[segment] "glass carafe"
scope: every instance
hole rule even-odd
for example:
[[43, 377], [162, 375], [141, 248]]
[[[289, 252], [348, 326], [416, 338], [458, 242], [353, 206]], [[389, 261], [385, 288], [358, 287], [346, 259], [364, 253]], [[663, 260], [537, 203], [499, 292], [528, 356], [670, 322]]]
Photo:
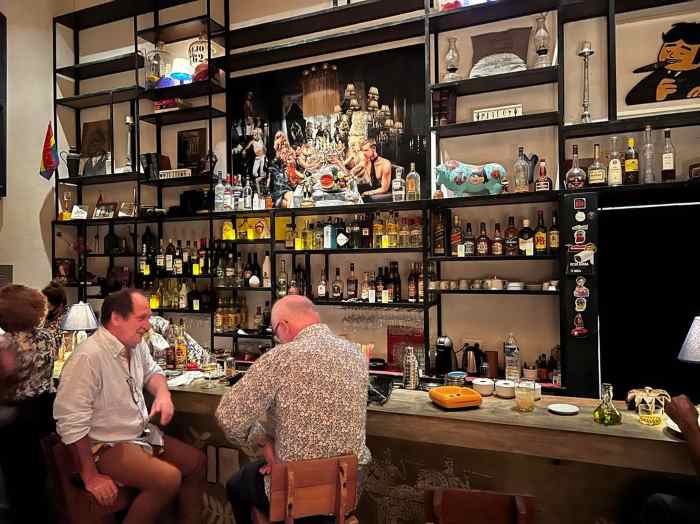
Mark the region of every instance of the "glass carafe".
[[549, 53], [549, 48], [551, 40], [550, 35], [546, 27], [546, 14], [542, 14], [536, 18], [536, 29], [534, 35], [534, 43], [537, 56], [534, 68], [542, 68], [550, 66]]
[[169, 74], [172, 62], [172, 58], [170, 53], [164, 49], [164, 42], [158, 42], [155, 48], [147, 53], [146, 58], [146, 75], [145, 73], [146, 88], [149, 89], [155, 88], [161, 78]]
[[460, 64], [460, 55], [456, 45], [457, 37], [448, 37], [448, 48], [445, 54], [446, 73], [443, 78], [443, 81], [447, 82], [459, 80], [462, 78], [457, 74]]
[[593, 417], [594, 421], [607, 426], [621, 424], [622, 422], [622, 416], [613, 403], [613, 388], [611, 384], [605, 383], [602, 386], [602, 403], [593, 411]]

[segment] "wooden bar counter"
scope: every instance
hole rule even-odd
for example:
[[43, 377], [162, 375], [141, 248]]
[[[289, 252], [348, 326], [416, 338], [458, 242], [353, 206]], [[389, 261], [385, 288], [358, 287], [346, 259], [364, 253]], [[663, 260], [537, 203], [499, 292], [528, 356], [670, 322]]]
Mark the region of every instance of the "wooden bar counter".
[[[631, 491], [641, 495], [637, 485], [662, 488], [669, 481], [687, 481], [694, 472], [685, 443], [662, 426], [652, 427], [640, 424], [635, 413], [624, 410], [623, 403], [617, 404], [623, 415], [623, 425], [607, 427], [595, 423], [591, 417], [598, 400], [545, 396], [537, 402], [534, 413], [519, 413], [514, 401], [485, 396], [481, 408], [461, 411], [445, 411], [432, 404], [426, 392], [394, 390], [385, 406], [368, 406], [367, 441], [374, 458], [360, 511], [362, 523], [422, 522], [422, 489], [433, 486], [465, 487], [532, 494], [537, 497], [538, 523], [610, 523], [618, 521], [618, 512]], [[227, 446], [216, 428], [213, 413], [225, 388], [202, 389], [196, 382], [193, 386], [171, 388], [179, 420], [186, 418], [189, 426], [211, 433], [208, 445]], [[573, 416], [558, 416], [548, 412], [547, 404], [565, 402], [579, 406], [580, 414]]]

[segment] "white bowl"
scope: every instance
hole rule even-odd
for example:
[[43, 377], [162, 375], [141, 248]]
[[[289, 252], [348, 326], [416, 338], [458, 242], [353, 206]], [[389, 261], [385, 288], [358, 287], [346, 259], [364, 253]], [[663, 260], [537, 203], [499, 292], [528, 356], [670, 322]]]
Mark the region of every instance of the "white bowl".
[[510, 399], [515, 397], [515, 383], [510, 380], [498, 380], [495, 384], [495, 393], [497, 397]]
[[486, 378], [477, 378], [472, 381], [472, 387], [483, 396], [489, 396], [493, 394], [495, 386], [493, 380]]

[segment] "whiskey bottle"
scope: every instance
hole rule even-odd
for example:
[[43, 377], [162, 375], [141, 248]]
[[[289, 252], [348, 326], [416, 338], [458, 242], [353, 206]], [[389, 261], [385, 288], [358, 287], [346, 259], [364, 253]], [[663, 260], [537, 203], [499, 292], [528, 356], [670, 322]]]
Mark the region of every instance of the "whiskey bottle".
[[415, 248], [420, 248], [423, 244], [423, 238], [422, 221], [421, 217], [416, 219], [411, 219], [410, 230], [410, 247]]
[[375, 279], [375, 284], [376, 298], [378, 302], [384, 302], [385, 289], [385, 285], [383, 273], [383, 268], [380, 266], [378, 269], [378, 273]]
[[471, 223], [467, 221], [466, 232], [464, 235], [463, 242], [464, 246], [465, 256], [474, 256], [476, 252], [476, 241], [472, 231]]
[[538, 169], [538, 173], [537, 177], [535, 181], [535, 192], [546, 191], [552, 191], [553, 185], [551, 178], [547, 175], [546, 164], [545, 159], [541, 159], [539, 163]]
[[369, 303], [376, 303], [376, 281], [374, 272], [370, 272], [368, 280], [368, 292], [367, 290], [368, 299], [367, 299]]
[[415, 168], [415, 163], [412, 162], [410, 165], [410, 171], [406, 178], [406, 200], [413, 201], [420, 199], [420, 176], [417, 172]]
[[415, 264], [412, 263], [411, 266], [407, 284], [408, 284], [408, 303], [417, 303], [417, 276]]
[[520, 256], [534, 256], [534, 235], [533, 231], [530, 227], [530, 223], [529, 219], [523, 219], [522, 226], [518, 236], [518, 247]]
[[578, 147], [577, 145], [573, 145], [572, 168], [566, 173], [565, 180], [567, 190], [574, 190], [583, 188], [585, 186], [586, 174], [579, 166]]
[[392, 268], [392, 272], [394, 288], [394, 293], [393, 297], [395, 302], [401, 302], [402, 297], [401, 288], [402, 287], [400, 274], [398, 264], [398, 262], [392, 262], [391, 264]]
[[376, 213], [372, 226], [372, 249], [382, 249], [382, 240], [384, 236], [384, 225], [383, 220], [380, 213]]
[[340, 269], [336, 267], [335, 274], [335, 278], [332, 284], [331, 298], [334, 300], [342, 300], [343, 296], [343, 287], [342, 282], [340, 278]]
[[601, 186], [607, 184], [607, 172], [605, 166], [600, 160], [600, 144], [594, 144], [594, 158], [588, 170], [588, 184], [591, 186]]
[[534, 235], [534, 245], [535, 255], [540, 256], [546, 255], [547, 251], [547, 229], [545, 226], [544, 221], [543, 210], [539, 209], [537, 212], [538, 220]]
[[185, 331], [182, 317], [180, 318], [177, 332], [175, 353], [176, 365], [176, 369], [183, 371], [187, 368], [188, 356], [188, 352], [185, 337]]
[[166, 277], [165, 260], [165, 250], [163, 245], [164, 243], [162, 237], [160, 240], [159, 250], [156, 258], [157, 276], [162, 277]]
[[165, 253], [165, 271], [166, 275], [171, 276], [174, 274], [174, 265], [175, 247], [172, 242], [172, 239], [169, 239], [169, 242], [166, 248]]
[[671, 131], [667, 127], [664, 132], [665, 143], [662, 156], [662, 172], [661, 176], [662, 182], [671, 182], [676, 180], [676, 159], [675, 150], [671, 140]]
[[460, 223], [460, 215], [455, 214], [453, 218], [453, 223], [450, 236], [451, 254], [453, 256], [457, 256], [459, 252], [459, 248], [462, 244], [462, 229]]
[[288, 276], [286, 270], [286, 260], [282, 259], [282, 269], [279, 274], [277, 280], [277, 297], [281, 298], [287, 295], [288, 287]]
[[495, 224], [494, 236], [491, 245], [491, 254], [494, 256], [504, 256], [504, 240], [502, 236], [500, 222]]
[[488, 256], [490, 253], [490, 247], [491, 242], [487, 234], [486, 225], [483, 221], [480, 225], [480, 234], [476, 241], [476, 256]]
[[628, 138], [628, 147], [625, 153], [624, 174], [623, 183], [626, 185], [635, 184], [639, 184], [639, 155], [637, 150], [636, 150], [634, 138]]
[[399, 230], [399, 248], [410, 248], [411, 245], [410, 240], [410, 232], [408, 224], [408, 219], [401, 219], [401, 224]]
[[150, 276], [151, 272], [149, 260], [147, 250], [147, 245], [144, 243], [142, 246], [142, 253], [139, 258], [139, 274], [143, 276]]
[[444, 216], [442, 213], [438, 213], [436, 218], [437, 218], [434, 228], [433, 233], [433, 250], [435, 255], [440, 256], [445, 255], [446, 251], [445, 246], [445, 229]]
[[558, 225], [558, 215], [555, 209], [552, 214], [552, 224], [548, 232], [548, 249], [550, 255], [554, 255], [558, 254], [559, 249], [560, 245], [560, 233]]
[[505, 232], [504, 237], [504, 252], [505, 256], [518, 256], [519, 250], [518, 231], [515, 226], [515, 217], [510, 216], [508, 220], [508, 227]]
[[358, 281], [355, 275], [355, 268], [354, 263], [350, 263], [350, 275], [347, 279], [346, 286], [347, 299], [356, 299], [358, 290]]
[[622, 185], [623, 181], [623, 166], [617, 146], [617, 136], [612, 136], [610, 139], [610, 144], [608, 168], [608, 185], [613, 186]]
[[[387, 247], [392, 249], [398, 247], [398, 214], [389, 213], [386, 224], [386, 234], [388, 238], [388, 245]], [[383, 239], [382, 244], [382, 248], [385, 248], [384, 241]]]
[[382, 303], [390, 303], [394, 301], [394, 292], [395, 288], [394, 286], [393, 275], [391, 274], [388, 266], [385, 266], [384, 271], [384, 287], [385, 291], [382, 295]]
[[394, 180], [392, 182], [392, 198], [394, 202], [401, 202], [406, 200], [406, 183], [403, 177], [403, 169], [400, 167], [396, 167], [396, 171]]
[[361, 241], [359, 247], [365, 249], [372, 247], [372, 224], [371, 215], [368, 213], [363, 216], [363, 218], [360, 229], [361, 229]]
[[183, 276], [183, 252], [181, 242], [181, 240], [177, 240], [177, 245], [173, 262], [174, 275], [179, 276]]
[[370, 287], [369, 278], [369, 273], [365, 272], [363, 276], [363, 280], [361, 286], [360, 299], [363, 301], [368, 301], [369, 299], [369, 285]]
[[424, 300], [425, 292], [423, 265], [419, 263], [417, 273], [418, 302], [423, 304]]

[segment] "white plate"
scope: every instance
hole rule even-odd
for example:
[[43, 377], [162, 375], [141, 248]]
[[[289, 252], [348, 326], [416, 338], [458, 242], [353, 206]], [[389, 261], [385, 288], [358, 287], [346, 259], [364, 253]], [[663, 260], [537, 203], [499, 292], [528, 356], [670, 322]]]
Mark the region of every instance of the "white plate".
[[569, 404], [561, 403], [557, 403], [548, 405], [548, 410], [553, 413], [559, 415], [563, 415], [567, 416], [574, 415], [578, 414], [580, 410], [577, 406]]

